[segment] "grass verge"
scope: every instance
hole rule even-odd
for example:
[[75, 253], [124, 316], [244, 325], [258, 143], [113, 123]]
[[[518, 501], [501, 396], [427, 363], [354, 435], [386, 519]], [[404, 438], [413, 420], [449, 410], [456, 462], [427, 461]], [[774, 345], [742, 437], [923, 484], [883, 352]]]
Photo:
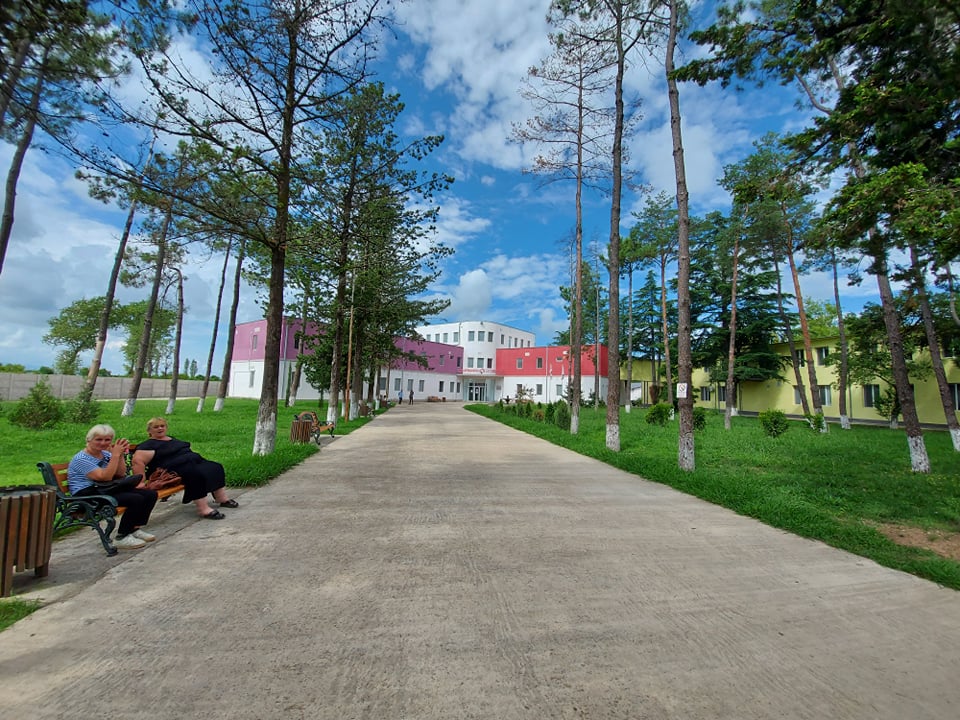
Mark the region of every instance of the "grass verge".
[[27, 616], [39, 608], [40, 604], [34, 601], [25, 601], [14, 598], [8, 598], [4, 599], [0, 599], [0, 632], [19, 620]]
[[905, 434], [885, 428], [857, 426], [845, 432], [834, 425], [826, 435], [813, 432], [803, 423], [793, 423], [788, 432], [777, 438], [766, 437], [755, 418], [735, 417], [730, 430], [724, 430], [722, 415], [710, 413], [706, 428], [696, 433], [696, 470], [688, 473], [677, 468], [678, 432], [676, 420], [663, 427], [646, 423], [643, 409], [620, 414], [620, 452], [612, 452], [605, 447], [605, 410], [582, 409], [579, 434], [574, 436], [552, 424], [522, 417], [493, 405], [471, 405], [470, 410], [579, 453], [796, 534], [814, 539], [954, 589], [960, 589], [960, 563], [929, 550], [898, 545], [876, 529], [878, 524], [895, 523], [931, 530], [960, 531], [960, 469], [949, 436], [943, 432], [926, 432], [925, 441], [934, 471], [926, 475], [911, 472]]

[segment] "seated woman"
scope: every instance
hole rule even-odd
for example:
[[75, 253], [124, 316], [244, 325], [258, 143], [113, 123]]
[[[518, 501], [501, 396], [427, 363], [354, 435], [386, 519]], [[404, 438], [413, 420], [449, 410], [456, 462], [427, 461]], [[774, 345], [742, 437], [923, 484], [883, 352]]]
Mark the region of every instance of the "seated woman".
[[132, 459], [133, 473], [144, 473], [145, 477], [159, 468], [177, 473], [182, 478], [184, 486], [183, 504], [193, 501], [200, 516], [209, 519], [222, 519], [226, 516], [218, 510], [210, 507], [206, 496], [211, 493], [221, 508], [236, 508], [240, 505], [228, 496], [225, 487], [225, 472], [221, 464], [206, 459], [190, 449], [190, 443], [173, 438], [167, 434], [168, 424], [163, 417], [149, 419], [147, 426], [149, 439], [138, 444]]
[[154, 535], [141, 528], [148, 523], [152, 511], [157, 501], [157, 492], [141, 488], [134, 488], [112, 491], [97, 487], [126, 475], [125, 457], [130, 445], [126, 439], [120, 439], [114, 442], [115, 432], [110, 425], [100, 424], [92, 427], [86, 434], [86, 447], [73, 457], [68, 466], [68, 489], [73, 496], [108, 494], [116, 498], [119, 505], [126, 508], [121, 518], [114, 545], [122, 549], [137, 549], [156, 539]]

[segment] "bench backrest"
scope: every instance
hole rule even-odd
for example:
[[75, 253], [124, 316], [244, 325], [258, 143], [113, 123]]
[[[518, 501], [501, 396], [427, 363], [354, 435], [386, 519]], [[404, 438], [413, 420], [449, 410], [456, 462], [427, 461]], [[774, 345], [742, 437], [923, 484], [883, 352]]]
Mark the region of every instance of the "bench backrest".
[[[70, 462], [58, 463], [38, 462], [37, 466], [43, 477], [45, 484], [52, 486], [56, 488], [60, 497], [69, 497], [68, 478], [67, 470]], [[132, 455], [138, 445], [131, 443], [129, 453]]]
[[320, 424], [318, 416], [315, 411], [304, 411], [294, 416], [296, 421], [303, 421], [310, 420], [313, 426], [315, 427]]

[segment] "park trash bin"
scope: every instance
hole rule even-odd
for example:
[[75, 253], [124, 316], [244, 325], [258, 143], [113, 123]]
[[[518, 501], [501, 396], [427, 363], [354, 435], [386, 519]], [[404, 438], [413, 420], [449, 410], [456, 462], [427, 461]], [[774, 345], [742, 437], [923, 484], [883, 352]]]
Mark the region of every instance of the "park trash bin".
[[46, 577], [48, 573], [56, 506], [56, 493], [54, 488], [46, 485], [0, 487], [0, 560], [2, 564], [0, 571], [0, 597], [8, 597], [12, 591], [14, 569], [19, 572], [29, 569], [34, 569], [36, 577]]
[[296, 444], [301, 444], [311, 442], [312, 434], [313, 422], [311, 418], [301, 419], [297, 416], [292, 423], [290, 434], [290, 442]]

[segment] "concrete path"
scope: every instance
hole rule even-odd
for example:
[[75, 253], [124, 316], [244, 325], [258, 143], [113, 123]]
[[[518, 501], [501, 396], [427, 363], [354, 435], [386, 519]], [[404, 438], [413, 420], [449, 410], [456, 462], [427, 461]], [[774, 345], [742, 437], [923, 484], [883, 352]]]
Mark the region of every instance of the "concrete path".
[[[0, 634], [0, 717], [21, 720], [109, 717], [115, 720], [251, 719], [522, 719], [571, 718], [704, 720], [767, 718], [941, 720], [960, 716], [960, 594], [767, 526], [560, 449], [466, 412], [458, 404], [424, 404], [398, 407], [352, 435], [335, 439], [320, 453], [264, 488], [248, 491], [226, 521], [195, 521], [188, 507], [165, 510], [181, 524], [146, 549], [89, 565], [93, 583], [60, 582], [62, 553], [55, 547], [49, 586], [59, 595], [53, 603]], [[91, 532], [82, 541], [96, 551], [100, 546]]]

